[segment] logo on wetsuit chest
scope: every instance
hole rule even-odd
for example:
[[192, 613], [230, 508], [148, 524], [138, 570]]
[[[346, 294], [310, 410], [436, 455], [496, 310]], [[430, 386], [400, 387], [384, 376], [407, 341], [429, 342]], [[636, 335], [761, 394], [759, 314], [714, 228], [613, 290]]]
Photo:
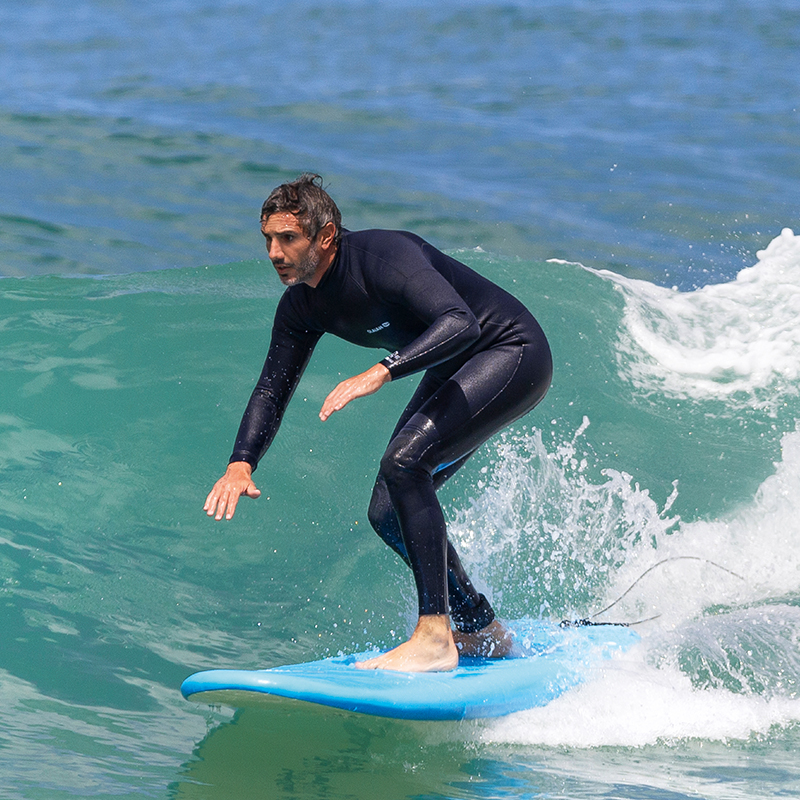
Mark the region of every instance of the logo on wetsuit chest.
[[367, 334], [373, 334], [378, 332], [390, 326], [390, 322], [386, 321], [378, 326], [367, 330]]

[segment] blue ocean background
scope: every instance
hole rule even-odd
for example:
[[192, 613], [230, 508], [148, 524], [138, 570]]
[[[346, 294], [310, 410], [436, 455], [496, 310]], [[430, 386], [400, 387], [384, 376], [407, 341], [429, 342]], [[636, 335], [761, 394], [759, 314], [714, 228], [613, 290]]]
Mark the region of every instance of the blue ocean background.
[[[490, 2], [482, 0], [251, 4], [229, 0], [0, 2], [0, 798], [358, 799], [607, 798], [748, 800], [800, 795], [800, 235], [800, 4], [795, 0]], [[414, 595], [408, 572], [369, 530], [365, 509], [383, 445], [415, 383], [404, 379], [320, 424], [316, 412], [333, 384], [373, 364], [378, 355], [331, 339], [322, 341], [256, 479], [263, 493], [226, 524], [207, 519], [201, 504], [227, 460], [240, 416], [263, 361], [280, 286], [266, 257], [258, 227], [260, 204], [273, 186], [306, 170], [322, 173], [350, 228], [410, 228], [515, 293], [532, 309], [551, 339], [555, 361], [553, 388], [536, 411], [484, 447], [441, 495], [456, 543], [476, 580], [507, 619], [576, 618], [636, 622], [643, 643], [549, 706], [482, 723], [425, 723], [378, 719], [292, 704], [235, 713], [184, 702], [177, 688], [190, 672], [219, 666], [264, 667], [398, 643], [414, 621]]]

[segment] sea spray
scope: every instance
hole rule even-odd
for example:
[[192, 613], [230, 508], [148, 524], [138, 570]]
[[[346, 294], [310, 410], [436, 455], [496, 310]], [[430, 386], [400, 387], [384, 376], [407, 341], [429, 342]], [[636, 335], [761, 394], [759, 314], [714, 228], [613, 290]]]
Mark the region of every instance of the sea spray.
[[[764, 737], [778, 729], [792, 729], [800, 725], [800, 559], [791, 545], [797, 541], [800, 495], [800, 433], [792, 432], [784, 438], [784, 459], [764, 483], [751, 503], [726, 519], [686, 523], [651, 513], [640, 518], [638, 531], [650, 534], [624, 538], [617, 564], [606, 566], [605, 584], [595, 602], [613, 604], [614, 620], [651, 619], [638, 627], [643, 639], [637, 648], [598, 668], [588, 684], [547, 706], [488, 723], [477, 734], [482, 742], [584, 747], [654, 745], [694, 739], [729, 741]], [[615, 498], [621, 503], [628, 490], [618, 491]], [[495, 567], [494, 576], [501, 576], [505, 563]], [[578, 563], [592, 551], [588, 544]]]
[[456, 513], [450, 532], [475, 574], [488, 587], [502, 611], [508, 616], [582, 616], [601, 610], [602, 595], [609, 580], [641, 542], [650, 543], [670, 530], [679, 520], [668, 515], [677, 491], [660, 510], [649, 494], [626, 473], [612, 468], [603, 469], [601, 482], [594, 483], [588, 476], [589, 460], [577, 445], [591, 422], [587, 417], [571, 439], [556, 445], [552, 453], [545, 447], [541, 431], [503, 434], [494, 446], [495, 455], [492, 466], [482, 468], [487, 480], [477, 483], [481, 493], [471, 500], [469, 507]]
[[[800, 525], [800, 430], [796, 429], [798, 353], [796, 325], [800, 250], [796, 236], [785, 229], [734, 282], [685, 293], [605, 274], [626, 300], [616, 344], [619, 378], [632, 392], [618, 410], [651, 408], [653, 418], [680, 419], [686, 439], [683, 458], [670, 464], [673, 493], [663, 505], [654, 503], [642, 474], [615, 469], [602, 440], [594, 435], [591, 411], [574, 434], [564, 434], [563, 419], [553, 419], [553, 434], [510, 432], [496, 445], [494, 471], [453, 525], [472, 569], [491, 585], [503, 611], [555, 616], [571, 611], [603, 620], [638, 622], [643, 641], [639, 647], [596, 672], [596, 680], [548, 706], [488, 724], [480, 733], [482, 741], [582, 747], [654, 745], [694, 739], [751, 741], [800, 726], [800, 560], [796, 547]], [[713, 466], [716, 451], [720, 465], [738, 435], [742, 454], [777, 451], [772, 466], [749, 497], [741, 493], [728, 508], [682, 519], [676, 512], [693, 460]], [[697, 476], [710, 492], [725, 479], [726, 470], [709, 468]], [[692, 435], [706, 439], [701, 451], [691, 447]]]

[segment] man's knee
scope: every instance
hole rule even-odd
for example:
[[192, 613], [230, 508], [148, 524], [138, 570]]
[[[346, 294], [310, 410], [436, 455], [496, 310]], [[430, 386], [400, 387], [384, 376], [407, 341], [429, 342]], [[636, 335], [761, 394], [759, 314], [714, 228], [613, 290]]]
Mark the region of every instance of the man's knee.
[[430, 478], [432, 472], [423, 462], [422, 458], [426, 450], [426, 444], [423, 432], [413, 428], [404, 428], [391, 441], [381, 460], [380, 467], [381, 474], [391, 489], [409, 480], [416, 480]]

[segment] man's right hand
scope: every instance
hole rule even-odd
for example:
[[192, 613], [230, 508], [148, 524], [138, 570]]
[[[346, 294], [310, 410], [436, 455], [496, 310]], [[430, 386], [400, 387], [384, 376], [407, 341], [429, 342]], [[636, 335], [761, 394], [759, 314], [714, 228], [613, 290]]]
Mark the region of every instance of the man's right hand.
[[203, 508], [209, 516], [214, 516], [218, 521], [224, 517], [229, 520], [233, 517], [238, 502], [241, 495], [256, 499], [261, 493], [251, 479], [252, 467], [246, 462], [234, 462], [228, 465], [225, 475], [218, 480], [206, 500]]

